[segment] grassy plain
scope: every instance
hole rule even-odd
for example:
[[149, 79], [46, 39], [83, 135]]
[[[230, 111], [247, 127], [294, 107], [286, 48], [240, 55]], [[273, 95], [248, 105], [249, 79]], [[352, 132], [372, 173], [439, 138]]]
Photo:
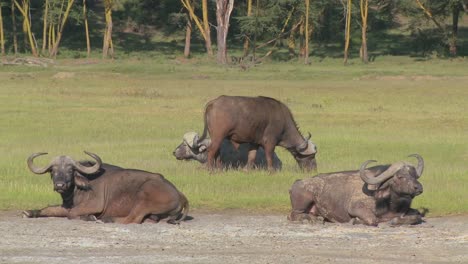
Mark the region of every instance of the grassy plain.
[[100, 155], [104, 162], [162, 173], [186, 194], [194, 208], [213, 210], [236, 209], [286, 212], [289, 207], [288, 189], [295, 179], [313, 176], [299, 171], [291, 155], [280, 147], [276, 150], [283, 163], [283, 171], [272, 175], [261, 171], [242, 172], [233, 171], [210, 174], [197, 163], [177, 161], [171, 154], [185, 132], [191, 130], [202, 132], [203, 126], [202, 118], [205, 102], [222, 94], [255, 96], [262, 95], [277, 98], [290, 107], [303, 133], [310, 131], [319, 151], [317, 158], [319, 173], [355, 169], [365, 160], [375, 159], [384, 164], [404, 159], [408, 154], [419, 153], [425, 158], [426, 168], [422, 179], [425, 192], [414, 200], [415, 208], [428, 207], [430, 216], [468, 212], [468, 59], [419, 61], [408, 57], [378, 57], [373, 63], [365, 65], [353, 60], [349, 66], [343, 66], [340, 59], [313, 59], [311, 66], [294, 63], [267, 63], [243, 71], [238, 66], [222, 67], [200, 60], [188, 61], [176, 58], [131, 59], [110, 61], [60, 60], [55, 67], [39, 68], [22, 66], [0, 67], [0, 189], [0, 209], [24, 209], [37, 208], [60, 202], [59, 195], [53, 192], [49, 175], [33, 175], [27, 168], [25, 160], [33, 152], [49, 152], [48, 156], [36, 159], [39, 165], [48, 163], [53, 156], [67, 154], [77, 159], [85, 159], [84, 149]]

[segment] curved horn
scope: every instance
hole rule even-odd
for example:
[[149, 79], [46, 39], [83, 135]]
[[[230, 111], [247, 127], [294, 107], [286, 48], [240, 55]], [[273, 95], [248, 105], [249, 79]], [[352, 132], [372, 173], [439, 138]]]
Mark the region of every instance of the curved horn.
[[29, 168], [33, 173], [38, 174], [43, 174], [49, 171], [49, 170], [52, 165], [52, 163], [50, 163], [46, 166], [42, 168], [39, 168], [35, 166], [33, 162], [34, 158], [38, 157], [39, 156], [49, 154], [47, 153], [42, 152], [40, 153], [34, 153], [28, 157], [27, 163]]
[[90, 167], [89, 167], [82, 165], [78, 162], [74, 162], [74, 164], [73, 164], [77, 170], [85, 174], [92, 174], [97, 172], [100, 168], [102, 164], [101, 158], [97, 155], [93, 153], [85, 151], [83, 152], [90, 156], [94, 159], [96, 160], [96, 164], [94, 166]]
[[418, 178], [422, 175], [424, 168], [424, 161], [422, 157], [418, 154], [412, 154], [407, 157], [414, 157], [418, 159], [418, 164], [416, 170]]
[[302, 152], [306, 151], [309, 145], [309, 139], [311, 138], [311, 134], [312, 133], [308, 132], [308, 136], [304, 138], [304, 142], [300, 144], [300, 145], [296, 147], [297, 151], [302, 154]]
[[198, 133], [194, 132], [186, 132], [183, 137], [183, 141], [191, 148], [197, 148], [199, 144], [199, 138]]
[[361, 165], [360, 170], [360, 176], [362, 180], [368, 184], [375, 185], [379, 184], [385, 181], [394, 176], [394, 174], [405, 164], [401, 162], [399, 162], [393, 164], [386, 170], [379, 175], [373, 178], [368, 177], [365, 173], [364, 171], [367, 165], [372, 162], [377, 162], [374, 160], [368, 160]]

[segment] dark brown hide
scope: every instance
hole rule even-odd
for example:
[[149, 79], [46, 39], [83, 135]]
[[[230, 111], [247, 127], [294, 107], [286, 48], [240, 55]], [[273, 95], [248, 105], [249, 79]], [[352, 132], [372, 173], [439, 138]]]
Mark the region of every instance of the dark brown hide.
[[263, 97], [221, 96], [207, 103], [204, 117], [205, 125], [203, 134], [199, 140], [201, 142], [207, 138], [207, 132], [209, 132], [211, 139], [211, 143], [208, 148], [207, 161], [207, 167], [212, 168], [216, 159], [218, 158], [221, 145], [224, 139], [228, 139], [235, 144], [250, 143], [252, 146], [247, 164], [250, 167], [253, 163], [258, 146], [262, 146], [265, 152], [268, 169], [273, 171], [273, 155], [275, 147], [278, 145], [288, 149], [295, 158], [301, 168], [307, 170], [316, 170], [315, 156], [316, 152], [316, 146], [309, 140], [301, 135], [290, 111], [286, 105], [272, 98]]
[[[66, 174], [72, 174], [72, 181], [65, 184], [68, 188], [60, 191], [63, 201], [61, 206], [52, 206], [39, 210], [32, 210], [24, 211], [25, 217], [67, 217], [71, 219], [81, 218], [87, 220], [101, 219], [106, 222], [131, 223], [142, 223], [146, 218], [159, 219], [168, 217], [170, 223], [177, 223], [185, 217], [188, 211], [188, 202], [185, 196], [170, 182], [164, 178], [161, 174], [132, 169], [125, 169], [109, 164], [102, 164], [96, 173], [86, 175], [70, 168], [67, 164], [55, 164], [49, 168], [51, 175]], [[93, 166], [95, 162], [79, 162], [85, 166]], [[65, 172], [57, 171], [61, 168], [68, 168]]]

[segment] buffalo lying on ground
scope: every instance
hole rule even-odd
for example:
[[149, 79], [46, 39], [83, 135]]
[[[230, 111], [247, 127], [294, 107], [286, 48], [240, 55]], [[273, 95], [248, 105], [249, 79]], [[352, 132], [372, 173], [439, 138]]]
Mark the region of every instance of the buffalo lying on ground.
[[236, 149], [242, 143], [250, 143], [250, 147], [246, 166], [249, 168], [253, 166], [258, 147], [262, 146], [265, 152], [268, 170], [273, 170], [273, 156], [274, 150], [277, 145], [284, 147], [292, 154], [301, 168], [307, 170], [316, 170], [316, 164], [315, 156], [317, 151], [315, 146], [310, 140], [310, 133], [308, 138], [304, 138], [299, 131], [291, 113], [287, 106], [273, 98], [263, 97], [221, 96], [207, 103], [204, 118], [204, 130], [200, 139], [194, 142], [194, 147], [200, 147], [202, 142], [207, 138], [207, 132], [209, 132], [211, 139], [211, 143], [208, 147], [207, 160], [207, 165], [211, 170], [216, 160], [216, 165], [220, 168], [219, 152], [224, 139], [230, 140]]
[[362, 164], [360, 170], [321, 174], [314, 177], [296, 181], [290, 189], [290, 195], [292, 210], [287, 219], [294, 221], [301, 221], [305, 220], [314, 221], [321, 219], [332, 222], [344, 222], [359, 223], [376, 226], [380, 223], [387, 222], [391, 225], [408, 225], [422, 223], [422, 216], [419, 211], [411, 208], [412, 199], [423, 192], [423, 188], [418, 179], [422, 174], [424, 166], [424, 162], [421, 156], [413, 154], [418, 160], [417, 168], [405, 162], [397, 162], [393, 164], [376, 166], [366, 169], [367, 164], [374, 161], [367, 161]]
[[[173, 155], [179, 160], [196, 160], [202, 163], [207, 163], [207, 149], [211, 143], [211, 139], [206, 139], [200, 142], [196, 145], [193, 143], [199, 139], [197, 132], [188, 132], [184, 134], [182, 143], [174, 150]], [[224, 169], [236, 169], [246, 167], [248, 156], [248, 152], [250, 148], [250, 144], [248, 143], [240, 144], [237, 150], [229, 140], [223, 140], [222, 145], [221, 143], [219, 158]], [[259, 147], [252, 167], [260, 169], [265, 169], [267, 166], [265, 157], [265, 153], [262, 147]], [[280, 170], [282, 166], [282, 162], [274, 152], [273, 155], [273, 166], [276, 170]]]
[[59, 156], [55, 158], [46, 166], [38, 169], [33, 163], [34, 158], [48, 153], [34, 153], [28, 159], [28, 166], [31, 171], [37, 174], [43, 174], [50, 171], [55, 190], [62, 196], [62, 205], [51, 206], [38, 210], [27, 210], [22, 213], [26, 217], [67, 217], [71, 219], [95, 220], [100, 218], [103, 222], [132, 223], [141, 223], [146, 220], [157, 222], [161, 219], [168, 218], [168, 223], [177, 224], [186, 217], [189, 207], [188, 200], [175, 186], [160, 174], [132, 169], [126, 169], [103, 163], [98, 155], [84, 151], [97, 162], [77, 162], [68, 156]]

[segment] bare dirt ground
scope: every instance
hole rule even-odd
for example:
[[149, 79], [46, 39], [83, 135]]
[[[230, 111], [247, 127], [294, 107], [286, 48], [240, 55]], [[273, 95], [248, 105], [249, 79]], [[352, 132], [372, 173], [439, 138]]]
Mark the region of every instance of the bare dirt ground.
[[423, 225], [408, 227], [370, 227], [359, 225], [354, 226], [346, 224], [294, 224], [287, 221], [285, 215], [258, 215], [241, 212], [194, 212], [189, 215], [194, 218], [179, 225], [170, 225], [165, 223], [136, 225], [106, 224], [59, 218], [23, 219], [20, 211], [0, 212], [0, 263], [174, 263], [315, 263], [468, 263], [468, 216], [455, 216], [439, 218], [428, 218]]

